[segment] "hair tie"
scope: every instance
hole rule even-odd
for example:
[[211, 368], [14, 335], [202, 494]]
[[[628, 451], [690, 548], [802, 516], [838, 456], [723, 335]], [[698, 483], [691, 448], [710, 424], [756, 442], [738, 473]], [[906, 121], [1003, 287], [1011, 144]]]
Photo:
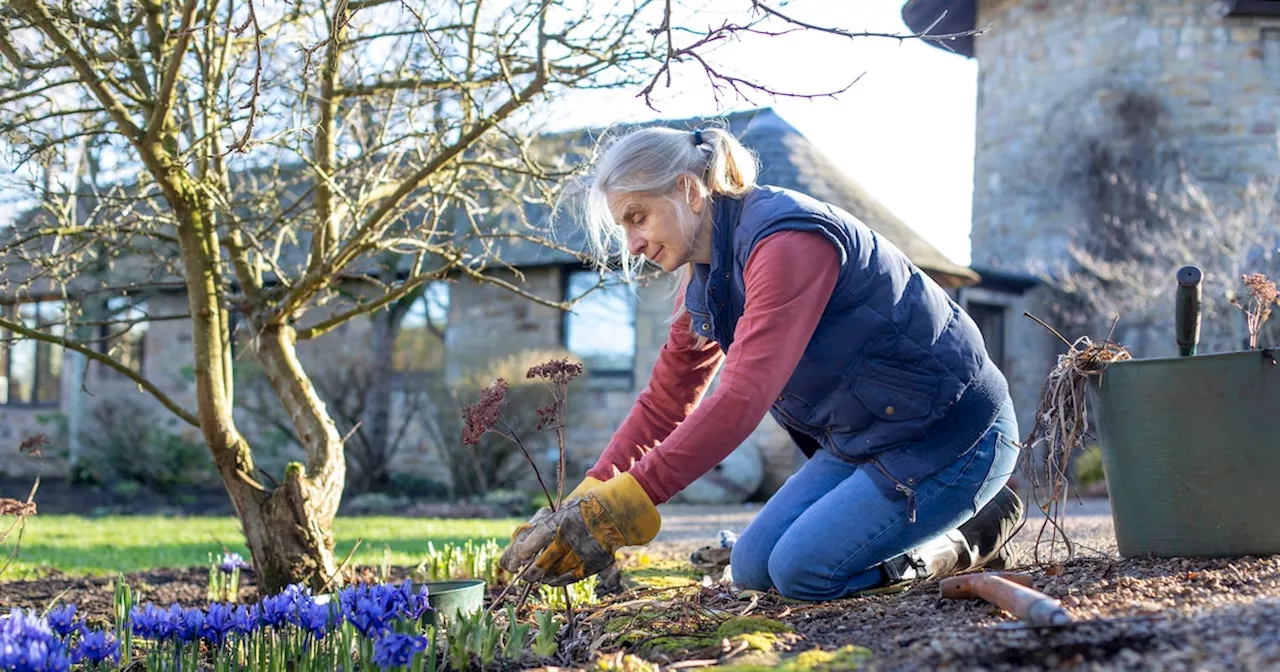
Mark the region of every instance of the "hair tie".
[[702, 130], [694, 130], [694, 142], [695, 146], [699, 146], [703, 144]]

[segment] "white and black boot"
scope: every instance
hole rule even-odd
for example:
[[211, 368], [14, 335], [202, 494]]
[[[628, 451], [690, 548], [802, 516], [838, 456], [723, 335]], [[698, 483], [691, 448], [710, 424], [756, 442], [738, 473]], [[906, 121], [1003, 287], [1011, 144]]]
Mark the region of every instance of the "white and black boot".
[[901, 556], [884, 562], [881, 566], [887, 585], [939, 577], [980, 569], [1003, 570], [1015, 564], [1009, 542], [1026, 518], [1023, 503], [1013, 490], [1006, 486], [972, 518], [956, 529], [950, 531]]

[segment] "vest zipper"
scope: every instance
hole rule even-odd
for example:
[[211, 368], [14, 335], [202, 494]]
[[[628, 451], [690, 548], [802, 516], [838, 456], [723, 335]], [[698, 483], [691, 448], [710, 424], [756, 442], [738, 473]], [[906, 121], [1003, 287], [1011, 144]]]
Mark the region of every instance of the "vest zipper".
[[916, 494], [914, 489], [903, 483], [896, 478], [875, 458], [870, 458], [870, 462], [876, 466], [881, 472], [895, 484], [895, 489], [906, 496], [907, 500], [908, 514], [908, 522], [912, 524], [916, 523]]

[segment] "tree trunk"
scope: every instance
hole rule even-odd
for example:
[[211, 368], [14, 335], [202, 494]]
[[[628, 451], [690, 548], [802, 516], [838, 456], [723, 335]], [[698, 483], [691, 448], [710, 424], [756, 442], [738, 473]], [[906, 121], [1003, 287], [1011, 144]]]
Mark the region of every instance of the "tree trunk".
[[394, 343], [399, 330], [401, 316], [396, 310], [388, 309], [373, 313], [371, 321], [371, 351], [372, 355], [369, 394], [364, 421], [367, 453], [365, 463], [366, 473], [360, 474], [365, 487], [372, 487], [387, 480], [387, 470], [391, 447], [390, 415], [394, 383]]
[[196, 395], [201, 431], [239, 517], [263, 591], [270, 594], [298, 581], [318, 590], [335, 576], [332, 525], [341, 498], [345, 469], [340, 436], [297, 359], [292, 326], [255, 326], [260, 358], [273, 389], [286, 410], [307, 455], [307, 465], [290, 464], [280, 487], [267, 491], [253, 476], [255, 469], [250, 448], [235, 424], [232, 406], [233, 379], [227, 315], [220, 302], [219, 245], [216, 228], [193, 182], [177, 177], [170, 184], [170, 201], [176, 211], [191, 318]]
[[284, 483], [274, 490], [258, 510], [242, 517], [263, 585], [272, 593], [290, 582], [305, 581], [315, 590], [320, 590], [336, 573], [332, 527], [341, 500], [346, 472], [341, 436], [297, 358], [294, 328], [286, 325], [265, 328], [260, 336], [259, 355], [267, 377], [291, 420], [308, 457], [308, 464], [291, 463], [286, 470]]

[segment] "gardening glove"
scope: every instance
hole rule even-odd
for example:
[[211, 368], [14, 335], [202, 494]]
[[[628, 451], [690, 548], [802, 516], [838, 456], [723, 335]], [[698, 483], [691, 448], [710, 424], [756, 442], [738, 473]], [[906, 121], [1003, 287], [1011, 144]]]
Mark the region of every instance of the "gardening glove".
[[558, 586], [574, 583], [599, 572], [614, 562], [614, 551], [625, 546], [646, 544], [655, 537], [661, 525], [660, 513], [633, 475], [625, 473], [587, 489], [584, 495], [573, 501], [567, 500], [559, 511], [542, 510], [532, 518], [523, 532], [516, 535], [500, 561], [504, 569], [515, 573], [533, 558], [533, 564], [524, 575], [526, 580]]
[[[531, 520], [518, 526], [513, 533], [512, 542], [508, 549], [514, 547], [519, 540], [528, 536], [534, 524], [542, 521], [552, 510], [545, 506], [539, 509]], [[564, 497], [563, 501], [567, 503], [576, 498], [580, 498], [585, 492], [603, 482], [587, 475], [583, 481]], [[522, 564], [511, 570], [505, 562], [501, 565], [514, 573]]]
[[565, 495], [563, 502], [568, 502], [576, 498], [580, 498], [588, 491], [602, 484], [603, 482], [593, 477], [587, 476], [584, 480], [569, 493]]

